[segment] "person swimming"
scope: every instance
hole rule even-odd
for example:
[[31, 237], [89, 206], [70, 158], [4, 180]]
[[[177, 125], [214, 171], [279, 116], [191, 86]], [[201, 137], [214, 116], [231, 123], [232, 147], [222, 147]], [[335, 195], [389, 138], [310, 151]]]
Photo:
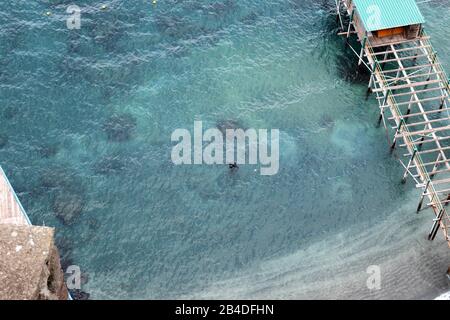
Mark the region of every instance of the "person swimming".
[[232, 165], [230, 162], [229, 167], [231, 169], [238, 169], [239, 167], [235, 161]]

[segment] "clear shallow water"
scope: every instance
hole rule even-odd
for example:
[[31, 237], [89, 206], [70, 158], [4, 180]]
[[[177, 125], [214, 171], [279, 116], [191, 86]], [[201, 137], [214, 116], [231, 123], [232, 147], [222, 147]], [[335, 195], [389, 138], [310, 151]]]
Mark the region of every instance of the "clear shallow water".
[[[356, 73], [355, 60], [335, 33], [334, 1], [160, 1], [155, 8], [149, 1], [110, 1], [108, 11], [101, 11], [95, 1], [78, 1], [83, 10], [81, 30], [68, 30], [65, 25], [67, 1], [37, 2], [13, 1], [0, 3], [0, 122], [0, 136], [8, 141], [0, 150], [0, 159], [33, 222], [56, 227], [64, 264], [78, 264], [90, 277], [84, 288], [95, 298], [259, 297], [263, 298], [354, 297], [424, 297], [447, 289], [444, 275], [450, 254], [439, 237], [433, 244], [424, 240], [432, 214], [414, 215], [418, 195], [412, 184], [400, 185], [401, 167], [389, 154], [383, 130], [375, 128], [377, 111], [375, 99], [365, 100], [367, 76]], [[266, 178], [253, 171], [258, 167], [246, 166], [231, 175], [225, 166], [174, 167], [170, 160], [170, 134], [177, 128], [192, 128], [194, 120], [202, 120], [210, 128], [231, 119], [245, 127], [281, 129], [281, 159], [279, 175]], [[435, 46], [446, 66], [450, 65], [448, 27], [450, 1], [438, 1], [422, 5]], [[367, 291], [365, 269], [372, 264], [381, 265], [385, 276], [383, 291]], [[80, 214], [69, 224], [64, 224], [55, 214], [72, 211]]]

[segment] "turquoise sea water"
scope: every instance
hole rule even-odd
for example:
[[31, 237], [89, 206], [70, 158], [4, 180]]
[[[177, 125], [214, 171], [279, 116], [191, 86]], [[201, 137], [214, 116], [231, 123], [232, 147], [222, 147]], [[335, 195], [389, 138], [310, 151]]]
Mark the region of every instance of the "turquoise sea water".
[[[255, 0], [195, 1], [159, 0], [155, 7], [150, 1], [105, 1], [107, 11], [96, 1], [74, 1], [82, 9], [80, 31], [66, 28], [67, 10], [72, 1], [4, 1], [0, 3], [0, 161], [34, 224], [55, 226], [64, 266], [78, 264], [88, 280], [82, 288], [94, 298], [352, 298], [421, 298], [435, 295], [449, 288], [444, 275], [450, 256], [441, 238], [430, 244], [425, 239], [433, 214], [414, 214], [419, 194], [412, 183], [401, 185], [402, 168], [389, 153], [384, 131], [375, 127], [378, 112], [375, 99], [365, 100], [368, 76], [357, 72], [355, 59], [337, 35], [333, 0], [259, 1]], [[281, 131], [280, 170], [277, 176], [261, 177], [254, 166], [243, 166], [233, 174], [224, 166], [174, 166], [170, 159], [172, 131], [178, 128], [192, 129], [194, 120], [202, 120], [205, 126], [213, 127], [234, 122], [245, 128], [276, 128]], [[450, 72], [450, 1], [435, 1], [421, 5], [436, 50]], [[366, 267], [380, 264], [384, 283], [380, 291], [369, 291], [366, 286]]]

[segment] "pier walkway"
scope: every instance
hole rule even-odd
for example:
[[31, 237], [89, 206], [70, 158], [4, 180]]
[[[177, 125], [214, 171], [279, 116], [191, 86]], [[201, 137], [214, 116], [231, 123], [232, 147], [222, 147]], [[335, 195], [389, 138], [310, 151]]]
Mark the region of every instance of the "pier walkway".
[[[450, 90], [448, 78], [431, 43], [430, 38], [420, 26], [415, 36], [400, 34], [393, 34], [388, 37], [376, 37], [377, 32], [367, 32], [364, 28], [362, 15], [357, 16], [357, 5], [363, 1], [336, 0], [336, 4], [343, 35], [347, 37], [356, 34], [361, 45], [361, 51], [351, 48], [358, 56], [360, 66], [364, 64], [369, 70], [370, 76], [368, 91], [374, 93], [379, 104], [380, 114], [378, 124], [383, 124], [389, 139], [391, 151], [398, 148], [399, 160], [405, 171], [402, 180], [403, 184], [409, 176], [415, 181], [416, 187], [422, 191], [417, 209], [418, 213], [427, 208], [431, 208], [434, 213], [434, 217], [431, 229], [428, 235], [429, 240], [433, 240], [440, 229], [450, 248], [450, 219], [449, 215], [450, 193]], [[376, 6], [383, 1], [371, 1]], [[411, 33], [411, 26], [406, 30]]]
[[7, 178], [4, 172], [0, 166], [0, 224], [30, 225], [31, 224], [25, 212]]

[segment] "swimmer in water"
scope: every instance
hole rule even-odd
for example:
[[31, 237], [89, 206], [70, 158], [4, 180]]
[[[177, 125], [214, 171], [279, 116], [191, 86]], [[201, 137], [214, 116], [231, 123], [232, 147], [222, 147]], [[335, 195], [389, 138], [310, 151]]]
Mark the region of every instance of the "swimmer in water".
[[232, 169], [238, 169], [239, 167], [235, 161], [233, 164], [229, 164], [229, 168]]

